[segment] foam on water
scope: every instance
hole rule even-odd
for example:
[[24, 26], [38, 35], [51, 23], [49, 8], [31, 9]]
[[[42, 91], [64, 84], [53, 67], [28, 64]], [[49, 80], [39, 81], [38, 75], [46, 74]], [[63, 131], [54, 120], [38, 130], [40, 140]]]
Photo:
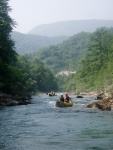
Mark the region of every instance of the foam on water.
[[74, 103], [73, 107], [61, 108], [55, 107], [55, 103], [59, 98], [59, 96], [51, 97], [44, 94], [41, 94], [37, 96], [33, 96], [32, 104], [20, 106], [12, 107], [8, 107], [0, 109], [0, 129], [1, 127], [0, 134], [0, 150], [51, 150], [49, 149], [58, 150], [107, 150], [105, 149], [112, 150], [113, 148], [113, 111], [101, 111], [94, 109], [90, 109], [86, 108], [87, 104], [91, 103], [92, 101], [96, 101], [95, 97], [85, 96], [81, 99], [76, 97], [76, 95], [71, 96]]

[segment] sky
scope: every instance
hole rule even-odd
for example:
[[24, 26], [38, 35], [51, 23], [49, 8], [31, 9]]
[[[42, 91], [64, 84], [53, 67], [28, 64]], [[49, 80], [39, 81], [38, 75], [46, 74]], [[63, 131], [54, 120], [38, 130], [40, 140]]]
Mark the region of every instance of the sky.
[[9, 0], [9, 5], [13, 11], [8, 14], [16, 21], [17, 24], [15, 29], [14, 27], [14, 31], [17, 31], [22, 33], [26, 33], [28, 32], [37, 26], [43, 24], [47, 24], [61, 21], [76, 20], [95, 19], [113, 20], [113, 0]]

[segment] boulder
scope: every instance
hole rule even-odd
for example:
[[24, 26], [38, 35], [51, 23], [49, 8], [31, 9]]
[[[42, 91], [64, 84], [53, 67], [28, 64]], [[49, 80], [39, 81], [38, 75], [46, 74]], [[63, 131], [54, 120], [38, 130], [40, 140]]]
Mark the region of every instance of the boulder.
[[2, 98], [4, 99], [0, 99], [0, 106], [15, 106], [19, 104], [19, 102], [18, 101], [7, 98]]
[[31, 104], [31, 100], [30, 102], [31, 96], [27, 95], [28, 96], [24, 95], [26, 96], [21, 96], [15, 95], [15, 96], [3, 94], [1, 94], [0, 97], [0, 106], [10, 106], [23, 105]]
[[83, 96], [79, 95], [77, 95], [76, 98], [83, 98]]
[[102, 100], [100, 99], [104, 99], [106, 97], [104, 93], [105, 92], [102, 92], [97, 95], [97, 99]]
[[94, 102], [91, 104], [87, 105], [87, 108], [96, 108], [102, 110], [111, 110], [112, 107], [113, 109], [113, 100], [111, 99], [106, 99], [102, 100], [99, 101], [95, 102]]

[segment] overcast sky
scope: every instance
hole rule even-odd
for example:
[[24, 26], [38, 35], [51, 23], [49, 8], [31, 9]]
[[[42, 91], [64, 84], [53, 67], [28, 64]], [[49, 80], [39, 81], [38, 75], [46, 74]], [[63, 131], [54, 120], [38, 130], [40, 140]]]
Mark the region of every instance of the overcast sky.
[[113, 20], [113, 0], [9, 0], [9, 5], [12, 9], [12, 11], [10, 14], [10, 15], [17, 23], [18, 24], [14, 30], [22, 33], [26, 33], [38, 25], [43, 24], [51, 23], [61, 21], [75, 20], [90, 19], [98, 19]]

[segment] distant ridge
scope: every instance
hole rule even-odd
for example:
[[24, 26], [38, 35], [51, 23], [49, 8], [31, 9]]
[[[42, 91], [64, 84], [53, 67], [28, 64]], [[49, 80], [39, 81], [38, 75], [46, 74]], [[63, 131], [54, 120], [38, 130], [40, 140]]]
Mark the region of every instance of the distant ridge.
[[64, 21], [58, 22], [47, 24], [45, 24], [39, 25], [34, 28], [27, 33], [32, 34], [38, 34], [38, 35], [51, 37], [52, 36], [72, 36], [78, 33], [83, 31], [86, 32], [94, 32], [97, 28], [104, 27], [109, 27], [107, 28], [113, 27], [113, 20], [73, 20], [69, 21]]
[[69, 38], [70, 37], [65, 36], [55, 37], [50, 37], [37, 35], [29, 34], [24, 34], [17, 32], [12, 32], [12, 36], [11, 34], [13, 41], [14, 39], [15, 43], [16, 52], [19, 54], [32, 53], [39, 50], [41, 48], [47, 47], [51, 45], [55, 45], [61, 43]]

